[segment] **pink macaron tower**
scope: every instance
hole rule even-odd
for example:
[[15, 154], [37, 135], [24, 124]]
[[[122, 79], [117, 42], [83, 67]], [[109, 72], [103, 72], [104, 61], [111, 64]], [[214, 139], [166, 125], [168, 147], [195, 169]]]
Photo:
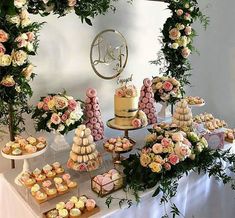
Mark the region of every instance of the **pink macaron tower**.
[[151, 85], [152, 87], [152, 81], [148, 78], [147, 78], [143, 80], [143, 85], [141, 89], [139, 101], [139, 109], [143, 111], [144, 111], [147, 116], [148, 120], [148, 124], [152, 124], [157, 123], [157, 115], [156, 110], [154, 106], [154, 102], [155, 103], [153, 91]]
[[96, 90], [92, 88], [89, 88], [86, 92], [86, 99], [85, 101], [86, 105], [85, 109], [86, 119], [86, 126], [91, 129], [92, 133], [92, 135], [95, 141], [98, 141], [104, 138], [104, 126], [103, 122], [101, 118], [101, 113]]

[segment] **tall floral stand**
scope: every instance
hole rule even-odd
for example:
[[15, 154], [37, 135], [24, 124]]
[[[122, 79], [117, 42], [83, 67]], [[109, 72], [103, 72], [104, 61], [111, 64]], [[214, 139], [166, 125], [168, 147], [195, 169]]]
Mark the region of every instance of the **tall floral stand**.
[[66, 141], [65, 136], [60, 133], [56, 131], [54, 133], [53, 131], [54, 137], [53, 141], [50, 146], [51, 147], [53, 151], [58, 152], [69, 149], [70, 147], [69, 143]]
[[161, 104], [161, 108], [159, 112], [158, 113], [158, 117], [160, 120], [161, 121], [165, 120], [166, 119], [171, 117], [172, 115], [173, 109], [173, 105], [169, 105], [168, 102], [158, 102]]

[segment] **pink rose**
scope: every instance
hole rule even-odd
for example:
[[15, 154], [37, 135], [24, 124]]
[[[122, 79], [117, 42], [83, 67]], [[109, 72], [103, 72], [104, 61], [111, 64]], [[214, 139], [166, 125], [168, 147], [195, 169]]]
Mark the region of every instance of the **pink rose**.
[[19, 36], [15, 39], [15, 43], [16, 41], [17, 43], [18, 48], [26, 47], [28, 43], [25, 39], [20, 36]]
[[191, 50], [188, 48], [186, 47], [182, 49], [181, 54], [184, 58], [189, 58], [187, 57], [191, 54]]
[[143, 83], [146, 87], [150, 87], [152, 85], [152, 81], [148, 78], [145, 78], [143, 82]]
[[97, 96], [97, 91], [95, 89], [91, 88], [89, 88], [86, 93], [87, 97], [92, 98]]
[[5, 30], [0, 29], [0, 42], [3, 43], [1, 42], [6, 42], [9, 38], [9, 34], [4, 31]]
[[155, 154], [159, 154], [163, 152], [163, 146], [161, 144], [157, 143], [153, 145], [152, 149]]
[[182, 16], [183, 14], [183, 10], [182, 9], [178, 9], [176, 12], [177, 16]]
[[178, 163], [179, 163], [179, 157], [178, 156], [174, 154], [170, 154], [168, 158], [168, 159], [170, 163], [170, 164], [175, 165]]
[[186, 36], [187, 35], [191, 35], [192, 31], [192, 30], [191, 26], [187, 26], [184, 31], [185, 31]]
[[77, 102], [73, 99], [72, 99], [68, 101], [68, 105], [70, 109], [75, 110], [77, 106]]
[[28, 38], [28, 42], [29, 41], [31, 42], [35, 40], [35, 34], [32, 32], [27, 32], [26, 34]]
[[61, 119], [64, 123], [68, 118], [67, 114], [64, 113], [61, 118]]
[[44, 98], [43, 101], [43, 102], [47, 104], [51, 99], [51, 96], [48, 96]]
[[54, 113], [53, 113], [51, 117], [51, 122], [56, 125], [60, 124], [61, 120], [60, 116], [58, 114]]
[[184, 19], [190, 21], [191, 19], [191, 15], [189, 13], [185, 13]]
[[0, 56], [5, 54], [6, 50], [3, 44], [1, 42], [0, 44]]
[[136, 118], [134, 120], [133, 118], [132, 125], [134, 128], [138, 128], [141, 127], [141, 120]]
[[171, 170], [171, 165], [168, 163], [164, 163], [164, 167], [167, 171]]
[[49, 109], [49, 108], [45, 103], [43, 106], [43, 110], [48, 111]]
[[68, 6], [70, 7], [74, 7], [76, 4], [76, 0], [68, 0]]
[[169, 92], [170, 91], [173, 89], [173, 86], [171, 82], [167, 81], [166, 80], [163, 84], [163, 88], [164, 90]]
[[161, 94], [163, 94], [164, 90], [163, 92], [163, 89], [159, 89], [158, 92]]
[[176, 142], [182, 142], [184, 139], [183, 135], [181, 134], [183, 133], [177, 132], [175, 133], [173, 133], [172, 136], [172, 140]]
[[187, 146], [191, 147], [192, 145], [190, 141], [188, 139], [184, 138], [183, 140], [183, 144], [187, 145]]
[[125, 94], [122, 89], [117, 89], [115, 93], [118, 97], [124, 97]]
[[43, 102], [39, 102], [37, 105], [38, 110], [39, 109], [42, 109], [44, 105], [44, 103]]
[[165, 147], [168, 147], [170, 144], [170, 140], [166, 138], [164, 138], [161, 140], [161, 144]]

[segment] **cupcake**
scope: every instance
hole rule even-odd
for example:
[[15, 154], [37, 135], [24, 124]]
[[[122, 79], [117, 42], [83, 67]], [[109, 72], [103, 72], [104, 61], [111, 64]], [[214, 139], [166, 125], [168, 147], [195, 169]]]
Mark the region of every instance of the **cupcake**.
[[41, 149], [45, 148], [46, 145], [40, 142], [36, 145], [36, 148], [39, 150], [43, 150]]
[[35, 196], [38, 191], [40, 190], [40, 186], [38, 184], [34, 184], [31, 188], [31, 192], [32, 196]]
[[70, 201], [68, 201], [65, 205], [65, 207], [67, 210], [71, 210], [74, 206], [74, 203]]
[[41, 143], [46, 144], [46, 138], [44, 137], [38, 137], [37, 140]]
[[46, 174], [46, 177], [51, 178], [55, 177], [56, 176], [56, 172], [53, 170], [52, 171], [48, 171]]
[[83, 201], [85, 204], [88, 199], [87, 197], [83, 195], [84, 196], [82, 196], [78, 199], [82, 201]]
[[41, 170], [37, 168], [33, 171], [33, 176], [36, 177], [37, 177], [41, 174]]
[[94, 199], [89, 199], [87, 200], [85, 205], [87, 210], [90, 211], [94, 209], [96, 205], [96, 203]]
[[3, 152], [4, 153], [9, 155], [11, 152], [11, 147], [7, 146], [4, 146], [2, 150]]
[[61, 210], [65, 208], [65, 206], [66, 206], [64, 202], [60, 202], [56, 204], [56, 208], [57, 210]]
[[45, 165], [43, 168], [43, 172], [46, 174], [53, 169], [52, 168], [49, 164]]
[[61, 174], [65, 172], [64, 168], [60, 167], [56, 169], [55, 170], [56, 174]]
[[23, 183], [28, 187], [29, 187], [33, 186], [36, 182], [37, 181], [33, 178], [29, 178]]
[[62, 184], [58, 184], [56, 187], [59, 194], [63, 194], [67, 192], [68, 188], [68, 186]]
[[85, 209], [85, 204], [82, 200], [78, 200], [75, 204], [75, 207], [82, 211]]
[[50, 211], [46, 214], [46, 218], [56, 218], [58, 215], [58, 211], [55, 209], [54, 209]]
[[78, 203], [78, 198], [76, 196], [72, 196], [69, 201], [73, 202], [75, 204], [77, 201]]
[[32, 145], [36, 145], [37, 141], [36, 138], [30, 136], [30, 138], [29, 136], [26, 140]]
[[22, 150], [20, 148], [16, 148], [12, 151], [12, 155], [13, 155], [17, 156], [22, 155]]
[[67, 185], [69, 188], [73, 188], [77, 187], [77, 182], [69, 180], [67, 183]]
[[40, 174], [35, 178], [37, 182], [41, 182], [45, 180], [46, 178], [47, 177], [43, 174]]
[[70, 215], [69, 214], [67, 209], [61, 209], [63, 210], [59, 210], [59, 216], [61, 216], [62, 218], [66, 218]]
[[35, 196], [36, 200], [40, 203], [45, 202], [47, 199], [47, 195], [44, 193], [40, 191], [38, 191]]
[[61, 164], [58, 162], [54, 162], [52, 165], [52, 166], [55, 170], [61, 167]]
[[71, 209], [69, 214], [70, 218], [79, 218], [79, 217], [82, 213], [81, 212], [78, 208], [74, 208], [72, 209]]
[[47, 195], [49, 196], [47, 197], [55, 197], [57, 194], [57, 189], [53, 188], [46, 188], [45, 190]]

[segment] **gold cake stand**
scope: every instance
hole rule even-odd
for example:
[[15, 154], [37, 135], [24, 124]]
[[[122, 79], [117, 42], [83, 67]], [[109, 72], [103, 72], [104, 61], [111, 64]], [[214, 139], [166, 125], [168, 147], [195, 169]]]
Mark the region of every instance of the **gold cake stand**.
[[136, 128], [135, 128], [132, 126], [120, 126], [115, 124], [115, 118], [114, 118], [107, 120], [106, 124], [109, 128], [117, 130], [124, 131], [124, 138], [126, 138], [130, 140], [130, 141], [133, 145], [131, 149], [124, 151], [119, 152], [115, 151], [108, 151], [106, 148], [105, 150], [113, 154], [113, 160], [114, 164], [120, 164], [123, 159], [124, 161], [125, 157], [121, 156], [121, 154], [127, 153], [131, 151], [136, 143], [136, 141], [130, 138], [129, 135], [129, 131], [137, 130], [145, 127], [147, 126], [143, 126]]

